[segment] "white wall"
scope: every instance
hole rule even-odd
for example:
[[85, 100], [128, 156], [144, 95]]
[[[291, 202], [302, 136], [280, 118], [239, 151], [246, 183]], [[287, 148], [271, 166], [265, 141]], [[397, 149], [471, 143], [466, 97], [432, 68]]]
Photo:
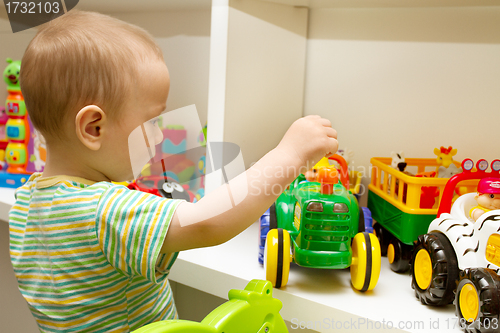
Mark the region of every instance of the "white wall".
[[283, 135], [291, 124], [302, 115], [307, 29], [307, 9], [254, 0], [231, 0], [229, 8], [228, 30], [224, 122], [224, 141], [238, 144], [241, 148], [246, 167], [257, 161], [279, 143]]
[[[173, 10], [156, 12], [122, 13], [111, 13], [110, 15], [139, 26], [150, 32], [163, 50], [165, 61], [169, 69], [171, 81], [171, 85], [167, 108], [171, 110], [192, 104], [196, 104], [203, 127], [207, 119], [208, 81], [211, 12], [209, 8], [196, 10]], [[13, 34], [9, 23], [7, 19], [4, 6], [0, 6], [0, 69], [2, 73], [7, 64], [4, 60], [9, 57], [15, 60], [21, 59], [27, 46], [36, 33], [36, 28]], [[0, 100], [5, 100], [7, 94], [5, 89], [0, 89]]]
[[354, 166], [369, 166], [369, 158], [377, 156], [389, 156], [390, 152], [403, 150], [407, 157], [433, 158], [433, 148], [451, 145], [458, 149], [457, 160], [469, 157], [475, 160], [500, 158], [499, 138], [500, 116], [500, 7], [471, 7], [463, 8], [310, 9], [306, 74], [304, 114], [321, 114], [330, 119], [338, 131], [340, 146], [355, 151]]
[[0, 105], [4, 106], [5, 101], [7, 97], [7, 86], [4, 81], [3, 76], [3, 72], [7, 65], [6, 58], [10, 58], [14, 60], [20, 60], [22, 57], [26, 48], [36, 32], [34, 29], [25, 30], [14, 34], [9, 23], [5, 9], [5, 6], [0, 5], [0, 74], [2, 74], [2, 78], [0, 80]]
[[202, 126], [207, 122], [208, 85], [208, 80], [210, 45], [210, 35], [211, 9], [196, 10], [173, 10], [160, 12], [126, 13], [113, 13], [112, 16], [139, 26], [151, 33], [162, 49], [165, 61], [169, 70], [171, 83], [169, 95], [167, 102], [167, 109], [172, 110], [189, 105], [195, 104], [199, 113]]

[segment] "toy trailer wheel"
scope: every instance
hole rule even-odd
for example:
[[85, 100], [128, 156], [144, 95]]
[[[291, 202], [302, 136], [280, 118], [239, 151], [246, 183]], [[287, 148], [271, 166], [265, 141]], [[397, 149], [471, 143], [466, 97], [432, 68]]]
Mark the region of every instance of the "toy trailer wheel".
[[270, 281], [275, 288], [279, 288], [286, 285], [288, 281], [290, 262], [291, 262], [290, 249], [290, 237], [288, 231], [280, 228], [276, 229], [273, 229], [268, 232], [265, 245], [264, 256], [264, 266], [266, 273], [266, 280]]
[[398, 238], [393, 237], [390, 242], [387, 249], [387, 257], [389, 261], [391, 270], [395, 272], [400, 273], [407, 272], [410, 267], [410, 263], [413, 247], [409, 245], [403, 243], [397, 239]]
[[392, 237], [392, 236], [389, 231], [388, 231], [379, 223], [374, 223], [373, 225], [373, 229], [374, 233], [378, 239], [381, 249], [381, 255], [386, 257], [387, 253], [387, 249], [389, 244]]
[[454, 292], [458, 278], [459, 272], [457, 260], [455, 253], [451, 244], [444, 234], [437, 232], [433, 232], [419, 236], [415, 247], [411, 264], [412, 280], [412, 287], [415, 291], [416, 297], [425, 305], [443, 306], [452, 302], [454, 297]]
[[461, 272], [457, 292], [455, 297], [456, 315], [458, 316], [460, 325], [467, 332], [475, 333], [498, 332], [499, 325], [500, 303], [500, 278], [493, 270], [482, 268], [469, 268]]
[[354, 238], [352, 244], [352, 262], [350, 267], [351, 281], [353, 288], [360, 291], [372, 290], [377, 284], [380, 273], [381, 264], [380, 245], [375, 235], [364, 232], [359, 232]]

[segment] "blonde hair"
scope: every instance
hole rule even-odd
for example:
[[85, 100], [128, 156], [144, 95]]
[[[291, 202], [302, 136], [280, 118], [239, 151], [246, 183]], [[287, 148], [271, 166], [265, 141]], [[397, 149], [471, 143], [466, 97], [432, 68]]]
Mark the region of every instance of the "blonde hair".
[[73, 10], [43, 25], [28, 46], [22, 59], [20, 75], [20, 83], [30, 117], [34, 125], [45, 137], [65, 138], [63, 125], [69, 115], [73, 115], [86, 105], [98, 105], [110, 117], [116, 117], [119, 109], [124, 103], [132, 88], [132, 83], [140, 77], [136, 66], [142, 62], [157, 60], [163, 61], [163, 54], [151, 35], [143, 29], [103, 14]]

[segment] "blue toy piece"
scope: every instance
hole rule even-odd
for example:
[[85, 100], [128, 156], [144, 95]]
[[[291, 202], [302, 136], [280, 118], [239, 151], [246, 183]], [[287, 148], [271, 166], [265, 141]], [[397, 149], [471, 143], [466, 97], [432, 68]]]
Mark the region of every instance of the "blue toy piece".
[[369, 233], [373, 233], [373, 221], [370, 209], [367, 207], [361, 207], [361, 208], [363, 212], [365, 227], [365, 231]]
[[259, 252], [258, 259], [259, 263], [263, 265], [264, 263], [264, 251], [266, 238], [269, 231], [270, 223], [270, 209], [267, 209], [265, 213], [260, 217], [260, 229], [259, 248]]

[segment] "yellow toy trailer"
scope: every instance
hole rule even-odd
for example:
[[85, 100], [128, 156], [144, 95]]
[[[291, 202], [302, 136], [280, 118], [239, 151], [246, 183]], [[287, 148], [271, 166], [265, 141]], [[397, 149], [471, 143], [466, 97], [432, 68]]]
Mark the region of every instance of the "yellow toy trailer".
[[[380, 242], [382, 254], [387, 256], [392, 270], [396, 272], [403, 272], [408, 271], [414, 244], [419, 235], [427, 233], [429, 225], [436, 217], [440, 201], [448, 178], [437, 178], [433, 176], [439, 165], [435, 159], [415, 158], [406, 158], [407, 168], [412, 174], [407, 171], [403, 172], [391, 167], [391, 158], [375, 157], [370, 160], [372, 165], [371, 176], [371, 181], [369, 185], [368, 206], [372, 214], [374, 221], [373, 229]], [[460, 183], [460, 194], [475, 192], [478, 180], [468, 180]], [[456, 166], [460, 167], [460, 163], [454, 162]]]

